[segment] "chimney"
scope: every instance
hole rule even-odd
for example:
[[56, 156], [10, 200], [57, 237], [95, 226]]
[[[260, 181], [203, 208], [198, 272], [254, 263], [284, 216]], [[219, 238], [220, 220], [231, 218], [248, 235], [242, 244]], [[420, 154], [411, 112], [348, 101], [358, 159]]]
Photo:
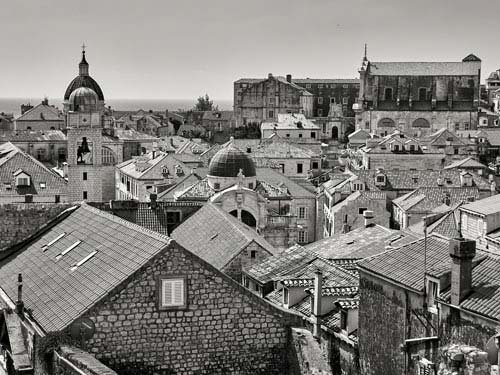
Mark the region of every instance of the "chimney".
[[152, 150], [152, 160], [154, 160], [156, 156], [156, 150]]
[[151, 193], [150, 196], [150, 208], [152, 209], [156, 209], [157, 207], [157, 194], [153, 193]]
[[350, 229], [348, 223], [348, 216], [349, 215], [345, 214], [342, 228], [342, 233], [348, 233]]
[[272, 73], [268, 73], [268, 78], [272, 78], [273, 77]]
[[448, 206], [451, 206], [451, 197], [449, 192], [447, 192], [444, 199], [444, 203]]
[[364, 220], [364, 224], [365, 228], [367, 228], [373, 226], [374, 226], [374, 215], [373, 211], [369, 210], [365, 210], [363, 213]]
[[20, 315], [21, 316], [23, 316], [24, 310], [24, 306], [22, 292], [23, 286], [22, 275], [20, 272], [18, 275], [18, 297], [16, 303], [16, 313]]
[[321, 319], [321, 312], [322, 306], [321, 308], [322, 290], [322, 273], [320, 270], [316, 270], [315, 274], [314, 287], [314, 293], [313, 316], [314, 322], [313, 331], [313, 335], [316, 339], [320, 339]]
[[289, 83], [293, 82], [292, 81], [292, 76], [291, 74], [287, 74], [286, 77], [286, 81]]
[[449, 248], [449, 252], [452, 259], [451, 280], [451, 304], [458, 306], [469, 293], [471, 289], [472, 281], [472, 261], [476, 253], [476, 245], [475, 241], [461, 238], [450, 239]]

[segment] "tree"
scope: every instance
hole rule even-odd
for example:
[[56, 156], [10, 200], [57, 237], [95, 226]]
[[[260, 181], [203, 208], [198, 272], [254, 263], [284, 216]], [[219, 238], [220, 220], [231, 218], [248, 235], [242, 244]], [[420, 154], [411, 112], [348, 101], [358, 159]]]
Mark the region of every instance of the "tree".
[[214, 107], [213, 102], [208, 95], [209, 94], [205, 94], [205, 96], [202, 96], [198, 97], [197, 102], [194, 108], [195, 111], [209, 111], [218, 110], [218, 106]]

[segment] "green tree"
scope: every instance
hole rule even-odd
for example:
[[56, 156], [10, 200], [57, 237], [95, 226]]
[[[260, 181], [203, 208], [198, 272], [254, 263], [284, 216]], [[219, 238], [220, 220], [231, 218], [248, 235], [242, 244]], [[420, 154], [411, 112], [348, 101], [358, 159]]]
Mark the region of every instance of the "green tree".
[[209, 111], [218, 110], [218, 106], [214, 106], [213, 104], [213, 100], [211, 100], [208, 94], [204, 94], [206, 95], [198, 97], [197, 102], [194, 108], [195, 111]]

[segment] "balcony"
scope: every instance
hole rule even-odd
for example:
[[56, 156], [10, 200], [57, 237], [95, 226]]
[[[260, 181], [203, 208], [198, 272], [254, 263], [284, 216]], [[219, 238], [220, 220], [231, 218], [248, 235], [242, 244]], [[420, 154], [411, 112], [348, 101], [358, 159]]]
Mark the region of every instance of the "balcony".
[[268, 215], [266, 219], [266, 226], [271, 227], [287, 227], [296, 226], [296, 216], [288, 215]]

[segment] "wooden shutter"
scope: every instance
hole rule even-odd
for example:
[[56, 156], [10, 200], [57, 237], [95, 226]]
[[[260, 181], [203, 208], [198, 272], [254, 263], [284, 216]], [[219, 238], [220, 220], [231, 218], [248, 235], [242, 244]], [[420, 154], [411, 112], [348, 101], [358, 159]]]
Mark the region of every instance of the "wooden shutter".
[[162, 307], [179, 306], [185, 305], [185, 290], [184, 279], [162, 279]]

